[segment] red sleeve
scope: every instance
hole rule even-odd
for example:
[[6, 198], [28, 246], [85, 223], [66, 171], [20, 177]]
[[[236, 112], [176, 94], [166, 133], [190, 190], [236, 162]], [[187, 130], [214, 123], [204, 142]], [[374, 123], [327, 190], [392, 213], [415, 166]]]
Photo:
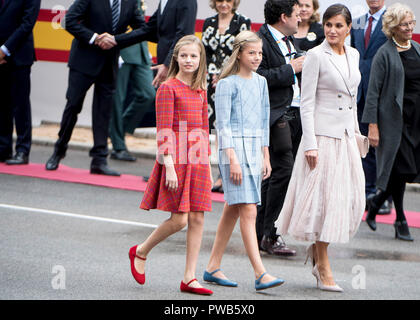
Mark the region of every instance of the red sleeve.
[[158, 88], [156, 96], [156, 115], [157, 139], [158, 155], [169, 155], [167, 154], [175, 155], [175, 148], [176, 138], [174, 134], [173, 127], [174, 110], [175, 98], [175, 90], [168, 85], [164, 83]]

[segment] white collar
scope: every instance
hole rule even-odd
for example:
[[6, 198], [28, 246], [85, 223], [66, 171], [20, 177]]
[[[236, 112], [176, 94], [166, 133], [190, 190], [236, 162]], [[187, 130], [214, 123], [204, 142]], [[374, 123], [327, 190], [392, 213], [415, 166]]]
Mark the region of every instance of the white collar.
[[374, 14], [373, 15], [368, 12], [367, 17], [368, 20], [371, 16], [375, 19], [373, 20], [379, 21], [379, 20], [386, 9], [386, 6], [383, 7], [383, 8], [378, 11]]
[[284, 34], [277, 29], [270, 25], [267, 25], [269, 29], [270, 33], [271, 31], [272, 33], [277, 40], [282, 40], [285, 36]]

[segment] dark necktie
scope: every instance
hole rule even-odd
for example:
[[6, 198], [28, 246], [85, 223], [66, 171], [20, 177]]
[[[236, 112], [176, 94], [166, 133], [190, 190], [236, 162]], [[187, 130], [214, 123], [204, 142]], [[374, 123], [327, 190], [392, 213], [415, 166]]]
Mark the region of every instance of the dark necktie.
[[112, 28], [114, 34], [116, 30], [116, 29], [119, 19], [119, 0], [113, 0], [112, 9]]
[[289, 51], [289, 55], [291, 55], [292, 51], [291, 50], [291, 46], [289, 40], [287, 36], [283, 37], [282, 40], [286, 43], [288, 51]]
[[365, 39], [365, 49], [367, 49], [370, 39], [372, 31], [372, 26], [373, 18], [371, 15], [369, 18], [369, 22], [368, 27], [366, 31], [364, 41]]

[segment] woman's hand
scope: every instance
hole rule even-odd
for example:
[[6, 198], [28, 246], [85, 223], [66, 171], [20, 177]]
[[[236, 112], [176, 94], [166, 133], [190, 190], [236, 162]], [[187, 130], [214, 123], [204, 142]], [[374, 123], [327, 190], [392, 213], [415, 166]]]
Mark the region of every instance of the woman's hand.
[[378, 126], [376, 123], [373, 123], [369, 124], [368, 136], [369, 142], [372, 147], [377, 147], [379, 144], [379, 131]]
[[318, 151], [316, 150], [307, 150], [309, 151], [305, 151], [305, 156], [309, 166], [312, 171], [316, 166], [318, 161]]

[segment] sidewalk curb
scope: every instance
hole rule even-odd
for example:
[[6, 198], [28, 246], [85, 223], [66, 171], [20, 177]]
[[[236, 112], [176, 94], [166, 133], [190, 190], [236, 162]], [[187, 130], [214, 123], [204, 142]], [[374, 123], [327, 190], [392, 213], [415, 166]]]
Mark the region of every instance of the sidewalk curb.
[[[154, 149], [152, 150], [130, 150], [130, 153], [136, 156], [145, 158], [150, 159], [154, 159], [156, 158], [156, 154]], [[68, 148], [72, 150], [89, 151], [92, 147], [92, 145], [88, 143], [73, 142], [69, 142], [68, 147]], [[33, 137], [32, 140], [32, 144], [36, 145], [45, 146], [50, 146], [54, 147], [55, 144], [55, 140], [46, 138], [37, 137]]]
[[[142, 148], [145, 150], [134, 149], [130, 149], [130, 153], [135, 156], [144, 158], [149, 159], [156, 159], [156, 148]], [[54, 147], [55, 143], [55, 140], [47, 138], [39, 137], [32, 137], [32, 145], [49, 146]], [[88, 151], [94, 146], [88, 143], [74, 142], [69, 142], [68, 147], [71, 150]], [[217, 159], [212, 159], [212, 167], [217, 168], [218, 166]], [[109, 150], [112, 150], [112, 147], [109, 147]]]

